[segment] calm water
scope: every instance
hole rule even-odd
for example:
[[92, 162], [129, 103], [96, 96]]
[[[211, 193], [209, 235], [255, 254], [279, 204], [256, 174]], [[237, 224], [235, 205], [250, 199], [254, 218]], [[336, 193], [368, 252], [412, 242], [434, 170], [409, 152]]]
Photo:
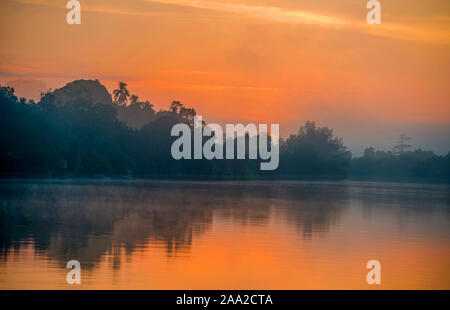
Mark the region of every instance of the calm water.
[[[376, 258], [381, 264], [381, 285], [376, 288], [413, 289], [450, 288], [450, 186], [348, 182], [212, 182], [100, 181], [44, 181], [22, 182], [0, 181], [0, 289], [92, 289], [124, 288], [129, 289], [342, 289], [375, 288], [366, 283], [366, 261]], [[66, 285], [66, 263], [73, 259], [81, 262], [82, 285]]]

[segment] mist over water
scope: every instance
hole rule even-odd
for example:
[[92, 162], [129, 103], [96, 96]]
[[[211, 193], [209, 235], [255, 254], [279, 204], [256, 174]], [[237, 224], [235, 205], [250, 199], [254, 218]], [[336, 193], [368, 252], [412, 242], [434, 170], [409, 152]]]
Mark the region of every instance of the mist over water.
[[[84, 288], [175, 289], [248, 289], [373, 288], [366, 283], [366, 261], [374, 259], [381, 262], [382, 288], [418, 289], [427, 288], [449, 289], [450, 285], [450, 202], [449, 185], [392, 184], [367, 182], [262, 182], [114, 181], [69, 180], [43, 181], [0, 181], [0, 289]], [[66, 284], [66, 263], [73, 259], [81, 262], [82, 285]]]

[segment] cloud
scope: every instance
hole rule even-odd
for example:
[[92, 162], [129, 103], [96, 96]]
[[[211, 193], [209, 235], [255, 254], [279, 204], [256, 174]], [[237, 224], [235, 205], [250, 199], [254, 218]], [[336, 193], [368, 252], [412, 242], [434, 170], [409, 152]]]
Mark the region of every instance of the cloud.
[[[348, 19], [329, 14], [318, 13], [306, 10], [295, 10], [272, 6], [264, 6], [225, 2], [220, 2], [212, 0], [146, 0], [149, 2], [211, 10], [238, 14], [253, 18], [274, 22], [323, 26], [328, 26], [339, 27], [370, 35], [402, 40], [430, 42], [450, 45], [449, 17], [433, 16], [421, 19], [419, 23], [409, 21], [403, 24], [398, 24], [382, 22], [380, 25], [368, 25], [364, 14], [360, 20]], [[426, 29], [422, 28], [425, 24]]]
[[240, 14], [256, 18], [272, 21], [299, 24], [333, 25], [343, 25], [348, 23], [340, 18], [332, 16], [319, 14], [313, 12], [302, 10], [289, 10], [273, 6], [259, 6], [243, 4], [205, 0], [148, 0], [146, 1], [174, 5], [178, 5], [197, 8]]
[[214, 91], [233, 90], [259, 91], [271, 91], [278, 90], [277, 88], [243, 85], [233, 85], [199, 84], [190, 84], [176, 83], [164, 80], [140, 80], [133, 84], [138, 85], [146, 85], [161, 89], [171, 89], [194, 90], [210, 90]]
[[439, 16], [434, 16], [432, 17], [425, 18], [418, 21], [414, 21], [407, 23], [398, 24], [390, 23], [382, 23], [378, 25], [373, 25], [363, 24], [359, 25], [360, 31], [370, 35], [401, 40], [436, 43], [446, 45], [450, 45], [450, 29], [448, 20], [443, 20], [446, 25], [442, 25], [443, 18]]
[[[394, 18], [383, 13], [381, 25], [367, 25], [365, 12], [357, 19], [345, 18], [337, 15], [337, 12], [320, 12], [308, 10], [287, 8], [282, 6], [282, 2], [278, 5], [254, 5], [239, 1], [195, 0], [142, 0], [125, 5], [120, 2], [99, 0], [99, 1], [82, 3], [82, 10], [90, 12], [117, 15], [148, 16], [163, 16], [174, 13], [178, 16], [193, 17], [196, 22], [200, 19], [198, 15], [192, 16], [192, 11], [188, 13], [178, 10], [165, 10], [161, 11], [161, 7], [148, 6], [147, 4], [174, 6], [187, 8], [229, 13], [240, 15], [245, 17], [269, 22], [330, 27], [347, 31], [363, 33], [368, 35], [408, 41], [428, 42], [446, 45], [450, 45], [450, 18], [446, 16], [417, 16], [412, 20], [400, 16], [396, 16], [397, 23], [387, 22], [385, 17]], [[51, 0], [9, 0], [26, 5], [37, 5], [56, 8], [65, 9], [65, 3], [56, 3]]]

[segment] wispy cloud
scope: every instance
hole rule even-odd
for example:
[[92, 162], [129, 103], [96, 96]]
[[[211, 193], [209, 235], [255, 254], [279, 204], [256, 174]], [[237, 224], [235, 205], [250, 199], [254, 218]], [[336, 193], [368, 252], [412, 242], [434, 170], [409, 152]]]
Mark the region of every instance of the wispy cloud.
[[149, 2], [154, 2], [173, 5], [178, 5], [197, 8], [240, 14], [252, 17], [271, 21], [304, 24], [329, 25], [343, 25], [348, 23], [343, 19], [332, 16], [319, 14], [304, 10], [289, 10], [274, 6], [259, 6], [236, 3], [222, 2], [207, 0], [146, 0]]
[[271, 87], [266, 87], [250, 85], [237, 85], [203, 84], [192, 84], [180, 83], [164, 80], [147, 80], [142, 80], [134, 82], [135, 85], [148, 86], [161, 89], [176, 89], [181, 90], [206, 90], [215, 91], [232, 90], [255, 91], [275, 91], [279, 89]]
[[400, 24], [386, 23], [382, 23], [379, 25], [375, 25], [362, 24], [358, 25], [359, 31], [366, 33], [370, 35], [401, 40], [436, 43], [446, 45], [450, 45], [450, 25], [447, 20], [447, 25], [443, 26], [441, 23], [442, 17], [438, 16], [434, 16], [427, 19], [423, 19], [418, 23], [404, 23]]
[[[304, 10], [290, 10], [275, 6], [260, 6], [237, 3], [223, 2], [207, 0], [145, 0], [146, 2], [180, 6], [224, 12], [234, 13], [264, 20], [289, 23], [302, 24], [329, 25], [342, 25], [348, 23], [343, 19], [332, 16], [320, 14]], [[99, 12], [111, 14], [146, 16], [161, 14], [161, 12], [150, 12], [147, 10], [139, 10], [127, 9], [123, 7], [116, 7], [117, 4], [110, 2], [104, 3], [99, 2], [95, 3], [83, 3], [82, 9], [93, 12]], [[24, 4], [37, 5], [65, 9], [65, 3], [56, 3], [52, 0], [8, 0], [10, 1]]]
[[[300, 24], [341, 27], [346, 29], [364, 33], [375, 36], [404, 40], [430, 42], [450, 45], [450, 33], [448, 25], [449, 17], [433, 16], [421, 21], [422, 25], [426, 25], [428, 29], [424, 30], [420, 25], [414, 24], [395, 24], [383, 22], [381, 25], [367, 25], [365, 15], [361, 16], [360, 20], [347, 19], [330, 14], [318, 13], [305, 10], [295, 10], [272, 6], [259, 6], [239, 3], [221, 2], [214, 0], [145, 0], [150, 2], [204, 9], [238, 14], [253, 18], [275, 22], [294, 24]], [[447, 27], [442, 27], [442, 22], [447, 23]], [[429, 27], [436, 23], [439, 23], [433, 28]]]
[[121, 80], [132, 81], [138, 81], [135, 77], [119, 75], [112, 75], [104, 74], [99, 72], [78, 74], [80, 73], [75, 71], [71, 72], [65, 72], [63, 73], [58, 70], [50, 70], [44, 66], [35, 66], [28, 64], [15, 64], [17, 63], [10, 64], [0, 61], [0, 78], [29, 78], [52, 79], [70, 80], [82, 78], [87, 79], [99, 79], [105, 81], [117, 81]]
[[[429, 16], [419, 17], [415, 20], [410, 20], [399, 17], [397, 23], [387, 23], [384, 18], [381, 25], [367, 25], [364, 13], [358, 20], [341, 17], [332, 12], [320, 12], [276, 6], [255, 5], [240, 1], [194, 0], [140, 0], [143, 7], [138, 11], [138, 3], [131, 7], [117, 4], [113, 1], [99, 1], [83, 3], [82, 10], [98, 13], [120, 15], [145, 16], [159, 16], [175, 14], [180, 17], [184, 16], [189, 20], [188, 15], [193, 13], [152, 10], [150, 6], [145, 7], [143, 3], [193, 8], [235, 14], [249, 18], [271, 22], [328, 27], [363, 33], [368, 35], [410, 41], [428, 42], [440, 44], [450, 45], [450, 18], [446, 16]], [[37, 5], [56, 8], [65, 9], [65, 2], [56, 2], [52, 0], [10, 0], [8, 1], [31, 5]], [[191, 16], [199, 22], [199, 15]]]

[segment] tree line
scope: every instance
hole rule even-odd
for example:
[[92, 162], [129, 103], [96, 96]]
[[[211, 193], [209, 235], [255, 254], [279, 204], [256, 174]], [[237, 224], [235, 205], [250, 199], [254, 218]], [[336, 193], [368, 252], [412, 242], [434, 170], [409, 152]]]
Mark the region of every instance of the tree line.
[[110, 176], [130, 178], [135, 177], [180, 177], [230, 179], [279, 178], [285, 179], [336, 178], [356, 177], [365, 179], [372, 178], [387, 179], [400, 178], [441, 180], [448, 182], [450, 178], [449, 167], [450, 155], [439, 156], [430, 151], [417, 150], [413, 151], [385, 152], [367, 148], [362, 157], [353, 158], [343, 143], [342, 139], [334, 135], [332, 129], [317, 126], [314, 122], [308, 121], [294, 134], [285, 139], [280, 139], [280, 165], [276, 171], [259, 171], [259, 160], [173, 160], [169, 150], [176, 137], [171, 137], [170, 131], [173, 125], [182, 122], [192, 126], [196, 111], [174, 100], [167, 110], [155, 111], [150, 101], [141, 101], [138, 96], [129, 93], [125, 83], [119, 82], [119, 86], [111, 95], [99, 81], [79, 80], [74, 81], [59, 89], [43, 93], [39, 102], [17, 98], [12, 87], [0, 86], [0, 173], [1, 177], [38, 176], [63, 177], [97, 177]]

